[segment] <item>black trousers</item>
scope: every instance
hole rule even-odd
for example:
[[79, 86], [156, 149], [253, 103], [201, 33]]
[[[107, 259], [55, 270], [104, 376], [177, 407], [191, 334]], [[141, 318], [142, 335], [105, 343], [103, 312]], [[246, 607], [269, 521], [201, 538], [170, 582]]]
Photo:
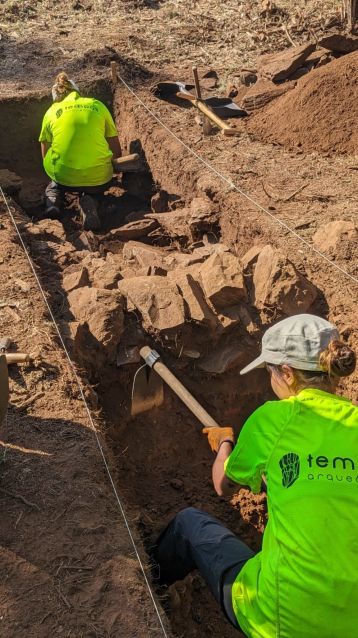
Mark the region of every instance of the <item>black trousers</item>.
[[213, 595], [222, 608], [232, 625], [239, 629], [232, 605], [232, 586], [238, 574], [247, 561], [254, 556], [254, 552], [216, 519], [201, 510], [190, 507], [179, 512], [162, 533], [159, 537], [153, 553], [153, 557], [159, 567], [159, 580], [160, 584], [170, 585], [177, 580], [181, 580], [194, 569], [198, 570], [208, 585]]
[[52, 180], [48, 185], [45, 192], [48, 203], [57, 207], [61, 207], [66, 192], [83, 193], [91, 195], [102, 195], [112, 184], [112, 180], [102, 185], [96, 186], [78, 186], [74, 187], [70, 186], [65, 186], [57, 183], [56, 181]]

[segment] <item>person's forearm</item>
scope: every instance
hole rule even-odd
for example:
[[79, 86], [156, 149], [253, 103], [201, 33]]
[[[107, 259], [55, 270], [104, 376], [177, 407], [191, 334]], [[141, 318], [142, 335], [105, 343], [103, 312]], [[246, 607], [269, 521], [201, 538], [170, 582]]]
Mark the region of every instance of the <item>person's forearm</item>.
[[107, 138], [107, 141], [110, 148], [112, 152], [114, 160], [115, 159], [121, 157], [122, 154], [121, 147], [118, 137], [110, 137], [112, 138]]
[[50, 147], [50, 144], [47, 142], [41, 142], [41, 148], [42, 158], [44, 159]]
[[221, 445], [213, 465], [212, 472], [212, 476], [214, 487], [216, 491], [219, 496], [223, 496], [231, 494], [235, 488], [234, 484], [229, 481], [225, 474], [224, 465], [226, 460], [230, 455], [232, 451], [233, 447], [231, 443], [224, 441]]

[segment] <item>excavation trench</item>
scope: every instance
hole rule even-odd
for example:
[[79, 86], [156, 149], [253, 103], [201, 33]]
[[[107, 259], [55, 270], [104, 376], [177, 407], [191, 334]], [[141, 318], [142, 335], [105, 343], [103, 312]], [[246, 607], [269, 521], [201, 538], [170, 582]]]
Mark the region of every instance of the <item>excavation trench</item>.
[[[187, 506], [199, 507], [215, 515], [252, 547], [258, 550], [265, 521], [265, 499], [242, 489], [231, 501], [219, 499], [214, 493], [210, 478], [213, 458], [198, 422], [167, 388], [162, 406], [134, 418], [129, 415], [134, 375], [140, 364], [132, 362], [128, 354], [146, 343], [156, 348], [170, 368], [221, 425], [232, 424], [238, 433], [246, 417], [271, 395], [264, 370], [240, 378], [237, 371], [257, 353], [259, 341], [268, 318], [255, 303], [252, 272], [253, 256], [243, 276], [241, 297], [228, 297], [219, 310], [201, 298], [202, 321], [194, 317], [191, 301], [178, 283], [178, 291], [183, 315], [176, 328], [165, 314], [162, 304], [153, 302], [146, 315], [137, 300], [123, 292], [122, 281], [140, 288], [145, 278], [159, 288], [188, 267], [198, 294], [198, 272], [210, 258], [214, 265], [219, 244], [233, 260], [252, 247], [255, 230], [241, 225], [240, 245], [233, 243], [232, 222], [221, 216], [219, 188], [179, 144], [153, 125], [151, 117], [137, 109], [131, 96], [118, 89], [113, 104], [125, 153], [140, 152], [149, 167], [144, 173], [125, 176], [103, 204], [104, 229], [97, 235], [82, 232], [75, 216], [64, 217], [64, 225], [46, 220], [25, 227], [26, 241], [39, 268], [53, 308], [73, 357], [82, 369], [88, 401], [102, 410], [104, 432], [120, 494], [145, 548], [150, 546], [155, 535], [168, 517]], [[23, 179], [23, 187], [18, 197], [19, 204], [33, 217], [41, 207], [39, 195], [45, 183], [39, 158], [37, 138], [47, 98], [34, 95], [25, 101], [0, 102], [0, 167], [16, 171]], [[220, 634], [225, 638], [238, 635], [226, 621], [199, 577], [194, 574], [171, 588], [163, 603], [176, 636], [195, 637]], [[155, 230], [134, 239], [126, 239], [117, 232], [125, 224], [142, 221], [155, 212]], [[108, 103], [112, 100], [109, 85], [102, 83], [91, 88], [96, 96]], [[14, 115], [18, 120], [17, 135], [8, 139], [7, 131]], [[204, 214], [193, 219], [193, 210], [207, 205]], [[316, 298], [312, 295], [312, 310]]]

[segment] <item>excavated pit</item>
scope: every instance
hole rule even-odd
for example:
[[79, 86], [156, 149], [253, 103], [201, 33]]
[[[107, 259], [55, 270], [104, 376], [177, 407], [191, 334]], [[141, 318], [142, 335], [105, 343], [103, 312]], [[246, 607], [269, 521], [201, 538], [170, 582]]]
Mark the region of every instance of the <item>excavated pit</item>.
[[[247, 377], [239, 377], [238, 372], [257, 352], [262, 333], [272, 319], [296, 311], [314, 310], [321, 302], [320, 292], [274, 248], [252, 249], [256, 229], [240, 225], [240, 245], [231, 240], [231, 222], [221, 218], [218, 190], [176, 143], [154, 136], [150, 120], [139, 116], [128, 97], [118, 90], [115, 97], [114, 108], [125, 152], [140, 152], [148, 164], [148, 172], [126, 176], [104, 205], [103, 218], [108, 213], [103, 230], [97, 235], [82, 232], [76, 220], [66, 216], [63, 229], [59, 222], [44, 221], [26, 226], [26, 241], [42, 275], [42, 280], [73, 357], [82, 370], [87, 389], [87, 396], [93, 407], [101, 407], [106, 439], [111, 451], [119, 492], [125, 500], [126, 509], [147, 549], [164, 521], [185, 506], [196, 506], [214, 514], [254, 549], [258, 550], [266, 516], [264, 495], [254, 496], [242, 488], [231, 502], [216, 497], [211, 482], [212, 456], [198, 422], [170, 391], [166, 389], [164, 405], [134, 418], [129, 414], [134, 375], [140, 364], [132, 362], [128, 354], [145, 344], [156, 347], [169, 367], [220, 424], [232, 424], [238, 433], [246, 417], [257, 407], [272, 396], [265, 371], [258, 371]], [[0, 167], [15, 171], [25, 181], [17, 201], [32, 215], [40, 207], [39, 194], [45, 183], [36, 140], [48, 99], [42, 96], [0, 103], [0, 150]], [[200, 578], [195, 575], [171, 587], [163, 600], [174, 634], [190, 638], [221, 634], [225, 638], [238, 636], [225, 620]], [[242, 274], [242, 282], [214, 292], [210, 298], [203, 276], [205, 265], [211, 259], [213, 272], [222, 268], [223, 260], [234, 262]], [[142, 286], [144, 277], [153, 284], [152, 305], [146, 313], [132, 290]], [[136, 237], [120, 235], [120, 227], [136, 222], [147, 224], [149, 219], [155, 221], [154, 230]], [[182, 314], [176, 323], [159, 300], [172, 291], [174, 285]], [[274, 296], [269, 297], [259, 281], [275, 267]], [[110, 105], [111, 96], [109, 84], [88, 87], [98, 97]], [[7, 130], [14, 115], [19, 123], [16, 135], [9, 140]], [[171, 160], [165, 167], [162, 161], [164, 146]], [[300, 286], [305, 290], [304, 300], [300, 298]], [[189, 289], [183, 285], [183, 270]], [[191, 294], [199, 303], [195, 307]]]

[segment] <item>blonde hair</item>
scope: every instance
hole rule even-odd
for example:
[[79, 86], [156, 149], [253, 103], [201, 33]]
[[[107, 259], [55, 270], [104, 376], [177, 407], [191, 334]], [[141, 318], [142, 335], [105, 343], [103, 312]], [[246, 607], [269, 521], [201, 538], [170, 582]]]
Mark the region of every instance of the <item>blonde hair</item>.
[[[295, 382], [294, 388], [296, 392], [309, 387], [331, 391], [335, 386], [339, 377], [346, 377], [354, 372], [356, 365], [356, 352], [341, 340], [332, 340], [324, 351], [321, 352], [319, 359], [321, 371], [309, 371], [292, 368], [294, 374]], [[273, 368], [280, 372], [281, 366], [275, 366], [270, 364], [269, 368]]]
[[60, 72], [57, 76], [54, 84], [52, 88], [52, 95], [54, 101], [59, 102], [63, 99], [70, 93], [73, 91], [79, 91], [76, 85], [68, 76], [65, 72]]

